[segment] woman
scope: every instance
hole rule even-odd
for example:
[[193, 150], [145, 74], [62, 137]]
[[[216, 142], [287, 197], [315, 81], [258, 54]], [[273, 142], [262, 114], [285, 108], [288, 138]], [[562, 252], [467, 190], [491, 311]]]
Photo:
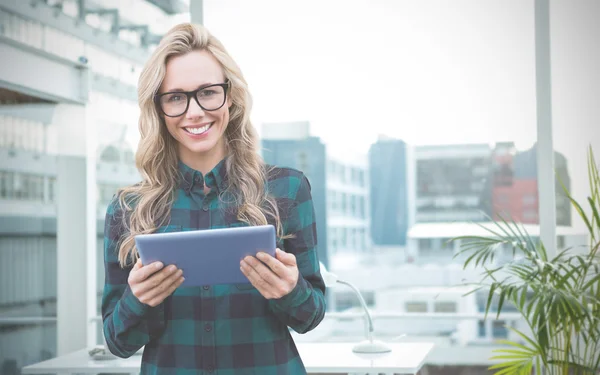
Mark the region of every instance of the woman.
[[[316, 251], [316, 228], [309, 182], [301, 172], [286, 168], [267, 167], [257, 154], [258, 137], [249, 120], [251, 100], [246, 83], [238, 67], [219, 41], [200, 25], [180, 24], [167, 33], [144, 67], [139, 80], [140, 128], [141, 138], [135, 162], [143, 178], [140, 183], [120, 190], [108, 207], [105, 228], [105, 260], [106, 278], [102, 304], [105, 340], [111, 353], [127, 358], [144, 346], [141, 373], [146, 374], [205, 373], [234, 374], [303, 374], [305, 370], [288, 328], [303, 333], [315, 328], [323, 318], [325, 309], [324, 287]], [[264, 254], [245, 258], [239, 265], [251, 284], [178, 288], [185, 276], [173, 266], [156, 263], [142, 265], [135, 250], [134, 235], [145, 233], [201, 229], [264, 224], [275, 225], [278, 237], [276, 257]]]

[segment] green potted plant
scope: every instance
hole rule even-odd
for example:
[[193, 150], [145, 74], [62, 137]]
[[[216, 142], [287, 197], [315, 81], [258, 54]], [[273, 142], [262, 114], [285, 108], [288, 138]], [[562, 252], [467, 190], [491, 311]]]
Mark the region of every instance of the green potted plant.
[[[588, 154], [588, 173], [591, 193], [584, 205], [577, 202], [565, 188], [565, 193], [587, 227], [590, 243], [586, 246], [562, 250], [550, 258], [542, 241], [529, 235], [522, 224], [502, 219], [490, 227], [484, 227], [490, 235], [456, 237], [450, 241], [461, 240], [460, 249], [456, 255], [464, 258], [464, 268], [470, 265], [481, 267], [484, 271], [479, 282], [467, 284], [476, 286], [470, 293], [480, 290], [487, 290], [486, 319], [493, 301], [497, 303], [497, 317], [501, 316], [502, 306], [510, 303], [521, 314], [528, 327], [528, 332], [507, 326], [522, 339], [517, 342], [502, 340], [506, 347], [495, 351], [495, 355], [490, 359], [500, 361], [489, 368], [497, 374], [531, 374], [534, 369], [536, 374], [564, 375], [569, 374], [593, 375], [600, 372], [600, 177], [591, 148]], [[493, 264], [502, 247], [512, 249], [512, 260], [502, 264]]]

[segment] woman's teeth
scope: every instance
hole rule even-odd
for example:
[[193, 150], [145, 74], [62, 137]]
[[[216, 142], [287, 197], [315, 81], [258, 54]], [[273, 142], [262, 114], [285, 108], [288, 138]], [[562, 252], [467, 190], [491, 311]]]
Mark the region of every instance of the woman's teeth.
[[189, 127], [183, 128], [188, 132], [196, 135], [201, 134], [207, 131], [212, 125], [212, 123], [202, 127], [192, 128], [193, 127]]

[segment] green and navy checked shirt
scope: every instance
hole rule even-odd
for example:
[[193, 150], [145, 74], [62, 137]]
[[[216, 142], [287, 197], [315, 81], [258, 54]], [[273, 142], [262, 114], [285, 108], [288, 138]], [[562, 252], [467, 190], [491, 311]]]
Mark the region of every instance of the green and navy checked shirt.
[[[151, 307], [140, 302], [132, 293], [127, 282], [131, 268], [120, 268], [117, 257], [119, 241], [125, 233], [124, 215], [115, 196], [107, 209], [104, 238], [105, 282], [102, 304], [103, 327], [107, 345], [110, 351], [120, 357], [129, 357], [144, 346], [141, 374], [172, 374], [265, 375], [306, 374], [305, 369], [289, 330], [304, 333], [313, 329], [322, 321], [325, 311], [325, 286], [319, 270], [315, 218], [309, 182], [301, 172], [287, 168], [271, 168], [268, 177], [267, 189], [276, 198], [285, 234], [294, 234], [293, 238], [278, 241], [278, 247], [296, 256], [300, 275], [297, 285], [290, 294], [277, 300], [267, 300], [250, 284], [213, 285], [200, 287], [180, 287], [160, 305]], [[236, 219], [237, 208], [226, 190], [227, 178], [224, 160], [205, 176], [180, 162], [179, 167], [181, 177], [167, 225], [160, 227], [158, 232], [179, 231], [231, 227], [247, 225]], [[211, 190], [206, 196], [202, 190], [205, 183]]]

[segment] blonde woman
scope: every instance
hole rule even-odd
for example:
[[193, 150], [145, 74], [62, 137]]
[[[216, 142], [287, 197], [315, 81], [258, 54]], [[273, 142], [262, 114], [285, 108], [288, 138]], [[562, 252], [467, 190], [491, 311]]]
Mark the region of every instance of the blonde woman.
[[[301, 333], [312, 330], [322, 321], [325, 312], [324, 285], [320, 272], [316, 249], [316, 226], [309, 182], [299, 170], [266, 166], [257, 154], [259, 141], [250, 120], [251, 97], [241, 71], [219, 41], [200, 25], [180, 24], [167, 33], [144, 67], [139, 80], [140, 130], [141, 138], [135, 160], [143, 180], [137, 184], [120, 190], [108, 207], [105, 226], [105, 283], [102, 305], [105, 340], [110, 351], [119, 357], [129, 357], [144, 346], [141, 374], [302, 374], [306, 371], [287, 327]], [[186, 276], [173, 266], [156, 263], [142, 265], [135, 248], [134, 236], [146, 233], [264, 224], [275, 225], [278, 236], [278, 247], [275, 258], [265, 254], [243, 259], [239, 266], [251, 283], [240, 285], [218, 285], [178, 288]]]

